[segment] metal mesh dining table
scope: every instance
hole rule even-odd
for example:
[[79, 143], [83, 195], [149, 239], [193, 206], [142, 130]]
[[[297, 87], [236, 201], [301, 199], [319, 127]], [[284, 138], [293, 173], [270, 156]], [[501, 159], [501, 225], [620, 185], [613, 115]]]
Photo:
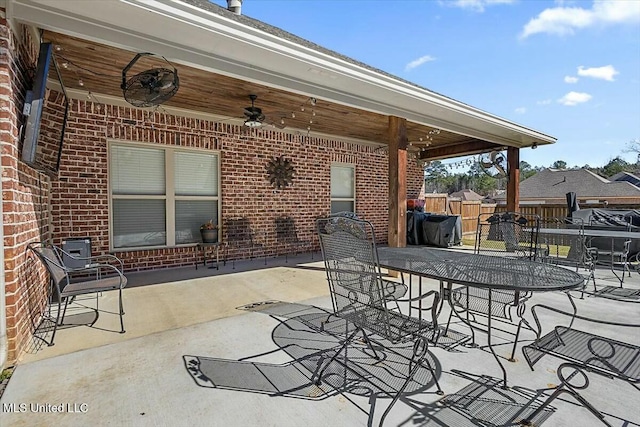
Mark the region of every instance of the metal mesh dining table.
[[[571, 270], [550, 264], [537, 262], [525, 259], [516, 259], [498, 256], [492, 256], [420, 246], [399, 248], [385, 247], [378, 248], [378, 262], [381, 267], [417, 276], [438, 280], [448, 285], [445, 294], [449, 295], [453, 284], [484, 288], [488, 290], [489, 303], [487, 330], [487, 345], [503, 372], [503, 387], [507, 387], [507, 372], [492, 346], [491, 333], [491, 309], [492, 291], [505, 290], [520, 292], [565, 291], [576, 289], [583, 285], [584, 279], [581, 275]], [[447, 298], [451, 305], [451, 300]]]

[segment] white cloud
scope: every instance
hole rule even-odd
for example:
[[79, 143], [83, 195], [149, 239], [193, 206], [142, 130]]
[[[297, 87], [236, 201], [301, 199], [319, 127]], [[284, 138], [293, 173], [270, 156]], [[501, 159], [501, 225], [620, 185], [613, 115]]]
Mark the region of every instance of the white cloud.
[[591, 8], [587, 9], [579, 7], [557, 7], [545, 9], [537, 17], [530, 20], [525, 26], [519, 37], [524, 38], [537, 33], [546, 33], [558, 35], [572, 35], [576, 30], [595, 25], [606, 25], [635, 22], [640, 22], [640, 2], [635, 0], [594, 0]]
[[558, 100], [558, 102], [566, 106], [574, 106], [583, 103], [587, 102], [593, 97], [587, 93], [577, 92], [571, 91]]
[[578, 68], [578, 76], [588, 77], [610, 81], [614, 81], [614, 76], [619, 74], [612, 65], [606, 65], [608, 66], [587, 68], [580, 66]]
[[577, 77], [571, 76], [565, 76], [564, 78], [564, 82], [566, 83], [573, 84], [577, 83], [579, 79]]
[[553, 102], [552, 101], [551, 99], [545, 99], [547, 100], [538, 101], [537, 104], [540, 105], [549, 105]]
[[415, 68], [416, 68], [425, 63], [428, 62], [435, 61], [433, 60], [437, 59], [429, 55], [425, 55], [408, 63], [405, 67], [405, 71], [410, 71]]
[[519, 107], [515, 109], [515, 113], [518, 114], [525, 114], [527, 110], [525, 107]]
[[443, 6], [456, 7], [464, 9], [471, 10], [477, 12], [484, 12], [485, 8], [495, 5], [506, 4], [511, 4], [515, 2], [515, 0], [440, 0], [440, 5]]

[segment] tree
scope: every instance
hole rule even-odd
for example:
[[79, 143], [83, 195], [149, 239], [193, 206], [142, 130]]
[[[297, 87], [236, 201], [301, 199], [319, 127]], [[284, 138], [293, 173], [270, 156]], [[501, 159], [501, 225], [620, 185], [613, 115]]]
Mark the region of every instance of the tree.
[[561, 160], [556, 160], [551, 166], [551, 168], [556, 169], [565, 169], [567, 168], [567, 164], [565, 161]]
[[627, 147], [624, 151], [627, 152], [637, 153], [639, 158], [640, 158], [640, 138], [636, 138], [628, 142]]
[[445, 182], [449, 174], [446, 169], [446, 166], [440, 161], [435, 160], [431, 162], [424, 170], [425, 186], [425, 192], [442, 192], [445, 188], [446, 184]]
[[520, 181], [522, 181], [536, 174], [537, 172], [529, 163], [525, 161], [521, 161], [519, 166], [520, 170]]
[[615, 157], [617, 158], [612, 159], [604, 166], [600, 169], [600, 173], [604, 176], [608, 178], [620, 172], [630, 172], [633, 170], [633, 166], [624, 160], [619, 157]]

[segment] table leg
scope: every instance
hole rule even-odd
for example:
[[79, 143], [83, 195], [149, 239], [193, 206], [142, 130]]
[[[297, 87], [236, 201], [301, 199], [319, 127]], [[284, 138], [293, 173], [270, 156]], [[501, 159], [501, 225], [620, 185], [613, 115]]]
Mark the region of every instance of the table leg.
[[488, 310], [487, 339], [487, 343], [488, 347], [501, 369], [503, 373], [503, 384], [502, 388], [507, 390], [507, 373], [500, 359], [493, 348], [492, 343], [492, 332], [491, 334], [492, 326], [492, 291], [490, 288], [488, 291]]

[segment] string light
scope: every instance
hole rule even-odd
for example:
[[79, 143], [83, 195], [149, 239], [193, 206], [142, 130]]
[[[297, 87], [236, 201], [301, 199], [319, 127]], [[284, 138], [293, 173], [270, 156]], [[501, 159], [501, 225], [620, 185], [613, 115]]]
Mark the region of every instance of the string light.
[[82, 79], [80, 78], [78, 81], [78, 85], [82, 87], [84, 86], [84, 83]]

